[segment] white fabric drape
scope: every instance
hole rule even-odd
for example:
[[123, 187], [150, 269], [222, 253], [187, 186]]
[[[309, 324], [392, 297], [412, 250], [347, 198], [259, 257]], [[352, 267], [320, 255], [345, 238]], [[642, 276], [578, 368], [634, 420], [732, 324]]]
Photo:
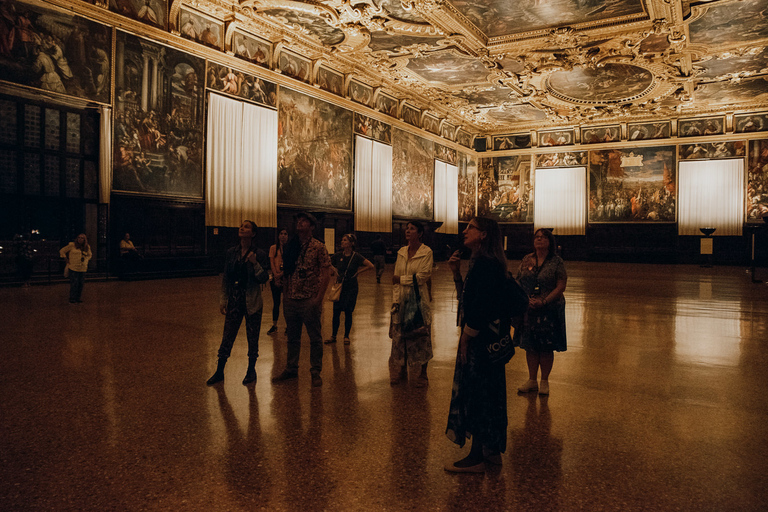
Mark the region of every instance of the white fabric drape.
[[695, 161], [691, 162], [681, 161], [679, 167], [678, 202], [678, 227], [679, 235], [702, 235], [698, 228], [707, 227], [717, 228], [713, 236], [741, 236], [744, 219], [744, 167], [742, 159]]
[[209, 98], [206, 173], [207, 196], [206, 207], [206, 225], [215, 226], [238, 227], [243, 219], [253, 220], [259, 227], [277, 227], [277, 112], [258, 106], [211, 94]]
[[104, 105], [99, 108], [100, 114], [100, 125], [99, 178], [99, 203], [106, 204], [110, 204], [110, 195], [112, 184], [113, 162], [113, 152], [112, 115], [112, 108]]
[[435, 232], [450, 234], [458, 234], [458, 167], [443, 162], [435, 159], [435, 169], [434, 178], [435, 182], [434, 195], [434, 221], [443, 223]]
[[359, 231], [380, 232], [391, 232], [392, 206], [392, 147], [360, 136], [356, 136], [355, 153], [355, 229]]
[[586, 223], [586, 201], [587, 195], [586, 168], [582, 167], [568, 168], [536, 169], [534, 187], [534, 229], [545, 228], [553, 228], [556, 235], [584, 235]]

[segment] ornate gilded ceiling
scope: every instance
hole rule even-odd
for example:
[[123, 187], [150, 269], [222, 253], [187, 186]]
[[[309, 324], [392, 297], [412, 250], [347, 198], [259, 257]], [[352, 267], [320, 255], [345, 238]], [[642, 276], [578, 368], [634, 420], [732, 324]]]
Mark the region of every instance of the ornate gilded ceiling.
[[231, 35], [236, 29], [252, 33], [313, 62], [313, 81], [320, 65], [344, 75], [346, 84], [353, 80], [372, 86], [374, 90], [410, 104], [470, 133], [502, 134], [551, 127], [687, 117], [768, 109], [768, 0], [719, 0], [692, 2], [687, 0], [330, 0], [308, 1], [272, 0], [176, 0], [227, 23], [227, 48], [231, 52]]

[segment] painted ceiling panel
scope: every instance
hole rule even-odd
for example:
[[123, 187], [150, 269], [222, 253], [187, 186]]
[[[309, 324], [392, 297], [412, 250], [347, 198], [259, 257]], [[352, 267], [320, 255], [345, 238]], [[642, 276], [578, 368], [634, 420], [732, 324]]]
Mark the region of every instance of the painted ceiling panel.
[[485, 81], [489, 71], [484, 64], [476, 58], [458, 55], [451, 51], [446, 51], [412, 59], [409, 63], [407, 68], [428, 81], [441, 82], [449, 86], [481, 82]]
[[379, 31], [371, 33], [371, 40], [369, 44], [370, 49], [375, 51], [386, 50], [393, 52], [397, 51], [399, 48], [422, 44], [433, 45], [441, 39], [438, 37], [433, 37], [404, 34], [389, 34], [383, 31]]
[[728, 46], [746, 42], [753, 41], [768, 37], [768, 2], [764, 0], [743, 0], [738, 2], [708, 5], [706, 14], [699, 19], [692, 22], [689, 28], [691, 43], [698, 44]]

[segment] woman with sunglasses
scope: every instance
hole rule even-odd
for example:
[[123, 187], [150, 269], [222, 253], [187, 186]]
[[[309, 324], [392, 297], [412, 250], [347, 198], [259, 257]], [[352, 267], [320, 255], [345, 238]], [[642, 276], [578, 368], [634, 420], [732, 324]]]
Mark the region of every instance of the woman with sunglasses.
[[73, 304], [82, 302], [81, 298], [85, 276], [88, 266], [89, 261], [92, 257], [92, 253], [85, 234], [81, 233], [77, 237], [75, 241], [60, 249], [60, 256], [66, 260], [65, 275], [68, 275], [70, 280], [70, 291], [69, 302]]

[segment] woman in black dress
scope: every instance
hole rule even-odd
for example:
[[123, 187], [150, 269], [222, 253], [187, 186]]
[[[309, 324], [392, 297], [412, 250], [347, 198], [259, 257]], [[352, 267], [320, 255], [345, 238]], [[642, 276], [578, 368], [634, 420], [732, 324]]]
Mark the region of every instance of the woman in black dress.
[[[552, 369], [555, 351], [567, 351], [565, 323], [565, 299], [563, 295], [568, 280], [563, 260], [555, 253], [556, 245], [554, 235], [546, 229], [538, 229], [534, 235], [534, 251], [523, 258], [516, 279], [529, 296], [529, 309], [521, 332], [520, 345], [526, 352], [526, 359], [529, 372], [529, 379], [517, 389], [522, 393], [537, 391], [541, 395], [549, 395], [549, 385], [548, 378]], [[539, 367], [541, 371], [541, 382], [537, 382]]]
[[340, 316], [344, 311], [345, 319], [344, 344], [350, 345], [350, 333], [352, 325], [352, 317], [356, 304], [358, 292], [358, 283], [357, 276], [366, 271], [374, 269], [374, 265], [368, 260], [355, 250], [357, 241], [356, 236], [352, 233], [342, 236], [341, 245], [342, 251], [332, 255], [332, 268], [335, 273], [337, 283], [342, 283], [341, 291], [339, 300], [334, 302], [333, 306], [332, 329], [332, 336], [324, 343], [329, 344], [335, 343], [340, 325]]
[[500, 232], [496, 222], [490, 219], [476, 217], [470, 221], [463, 233], [464, 245], [472, 251], [467, 276], [462, 280], [459, 250], [455, 252], [449, 260], [460, 302], [459, 309], [459, 321], [462, 328], [458, 349], [446, 436], [461, 447], [468, 438], [473, 439], [469, 455], [463, 459], [445, 466], [446, 471], [466, 473], [480, 473], [485, 471], [486, 463], [501, 464], [501, 454], [506, 448], [507, 412], [505, 365], [491, 362], [485, 347], [492, 338], [499, 339], [501, 331], [492, 332], [490, 323], [510, 316], [504, 309], [503, 295], [507, 273], [507, 262], [502, 248]]

